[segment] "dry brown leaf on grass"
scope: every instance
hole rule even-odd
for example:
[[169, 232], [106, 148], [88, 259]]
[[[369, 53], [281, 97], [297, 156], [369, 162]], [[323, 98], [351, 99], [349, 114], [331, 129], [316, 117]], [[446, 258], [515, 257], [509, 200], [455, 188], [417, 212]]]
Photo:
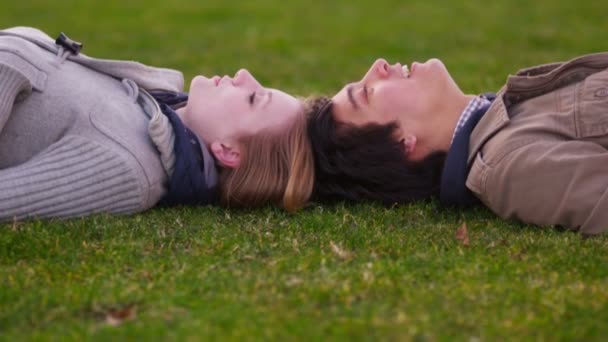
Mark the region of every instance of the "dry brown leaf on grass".
[[470, 244], [468, 232], [466, 223], [463, 223], [460, 227], [456, 232], [455, 236], [456, 240], [460, 242], [463, 246], [469, 246]]
[[336, 244], [332, 241], [330, 241], [330, 247], [332, 252], [340, 259], [344, 260], [348, 260], [352, 258], [352, 253], [348, 251], [343, 249], [343, 248]]
[[129, 305], [119, 309], [112, 309], [108, 310], [105, 314], [105, 323], [111, 326], [116, 326], [120, 325], [126, 321], [134, 320], [136, 316], [136, 305]]

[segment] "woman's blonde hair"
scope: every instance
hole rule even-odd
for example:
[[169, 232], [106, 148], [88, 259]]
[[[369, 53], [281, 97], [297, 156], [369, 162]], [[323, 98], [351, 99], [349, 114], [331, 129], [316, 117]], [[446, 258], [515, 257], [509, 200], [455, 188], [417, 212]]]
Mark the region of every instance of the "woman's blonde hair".
[[[256, 207], [270, 203], [278, 206], [288, 211], [293, 212], [305, 206], [311, 196], [314, 183], [314, 161], [311, 145], [307, 135], [307, 120], [304, 115], [307, 111], [303, 110], [290, 125], [280, 130], [266, 131], [239, 139], [243, 149], [239, 166], [235, 168], [222, 168], [220, 172], [219, 187], [221, 204], [228, 207]], [[303, 101], [305, 108], [308, 101]]]

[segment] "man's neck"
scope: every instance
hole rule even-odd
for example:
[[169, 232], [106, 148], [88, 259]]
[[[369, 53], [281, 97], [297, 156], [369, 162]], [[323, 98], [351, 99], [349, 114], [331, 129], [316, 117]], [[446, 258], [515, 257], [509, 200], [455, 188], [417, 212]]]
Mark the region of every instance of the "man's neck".
[[436, 134], [432, 135], [437, 139], [432, 143], [434, 147], [434, 150], [438, 150], [447, 152], [449, 150], [454, 132], [458, 121], [462, 113], [469, 103], [475, 96], [462, 93], [446, 100], [444, 109], [442, 113], [436, 117], [436, 121], [434, 124]]

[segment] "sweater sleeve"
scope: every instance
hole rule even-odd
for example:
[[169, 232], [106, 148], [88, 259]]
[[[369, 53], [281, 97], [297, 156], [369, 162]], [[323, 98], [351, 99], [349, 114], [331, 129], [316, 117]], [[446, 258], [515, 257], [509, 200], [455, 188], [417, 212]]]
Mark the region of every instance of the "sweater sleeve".
[[100, 145], [78, 136], [66, 136], [26, 163], [0, 171], [0, 221], [33, 217], [37, 218], [82, 216], [95, 213], [110, 213], [121, 214], [132, 213], [144, 210], [143, 204], [146, 194], [136, 174], [123, 157]]
[[0, 133], [10, 116], [13, 106], [20, 92], [24, 95], [28, 94], [32, 91], [32, 86], [26, 77], [15, 69], [0, 62]]

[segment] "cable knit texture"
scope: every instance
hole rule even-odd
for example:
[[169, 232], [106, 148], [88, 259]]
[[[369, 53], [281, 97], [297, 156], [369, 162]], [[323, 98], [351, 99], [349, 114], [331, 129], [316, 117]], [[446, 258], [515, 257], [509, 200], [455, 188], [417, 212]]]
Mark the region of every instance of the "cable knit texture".
[[70, 217], [101, 213], [123, 214], [140, 212], [157, 204], [167, 191], [167, 184], [175, 164], [174, 135], [170, 124], [153, 99], [147, 97], [145, 89], [165, 89], [171, 91], [182, 91], [183, 77], [179, 71], [151, 67], [134, 62], [95, 59], [81, 54], [66, 56], [47, 35], [33, 28], [15, 28], [0, 31], [0, 221], [33, 217]]
[[0, 78], [1, 82], [0, 91], [0, 130], [3, 128], [10, 115], [14, 103], [17, 99], [17, 97], [22, 91], [24, 95], [31, 92], [31, 86], [26, 77], [12, 68], [6, 65], [3, 65], [0, 61]]
[[48, 148], [43, 154], [29, 162], [7, 170], [0, 170], [0, 210], [4, 218], [47, 217], [69, 217], [101, 212], [128, 213], [136, 211], [140, 206], [141, 189], [137, 180], [137, 176], [118, 155], [100, 145], [78, 136], [69, 136]]

